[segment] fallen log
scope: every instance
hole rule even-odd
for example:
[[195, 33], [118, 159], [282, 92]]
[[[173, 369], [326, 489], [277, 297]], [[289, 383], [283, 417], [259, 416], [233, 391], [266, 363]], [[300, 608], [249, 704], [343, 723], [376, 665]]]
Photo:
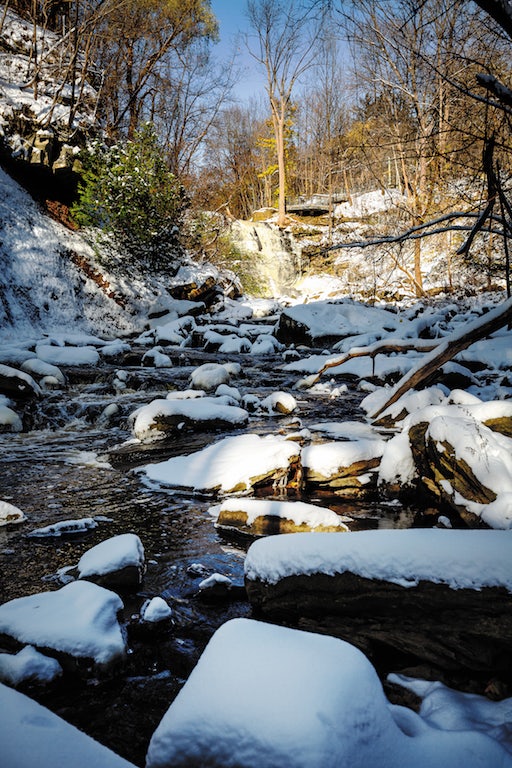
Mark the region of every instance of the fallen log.
[[427, 383], [430, 377], [434, 376], [442, 365], [451, 360], [459, 353], [474, 343], [490, 335], [512, 321], [512, 297], [497, 308], [472, 323], [465, 329], [456, 332], [436, 346], [419, 365], [414, 367], [403, 376], [396, 384], [391, 395], [387, 400], [375, 413], [371, 414], [373, 419], [377, 418], [404, 394], [411, 389]]

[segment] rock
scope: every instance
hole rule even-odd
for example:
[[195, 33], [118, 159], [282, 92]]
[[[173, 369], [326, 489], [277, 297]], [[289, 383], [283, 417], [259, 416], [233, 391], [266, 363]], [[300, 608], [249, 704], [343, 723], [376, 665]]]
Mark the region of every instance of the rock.
[[16, 654], [0, 653], [0, 681], [9, 685], [16, 687], [28, 682], [34, 682], [46, 684], [50, 683], [62, 675], [62, 667], [56, 659], [45, 656], [29, 645], [24, 648]]
[[0, 721], [0, 742], [2, 746], [2, 764], [5, 768], [19, 766], [25, 768], [47, 768], [51, 766], [73, 766], [73, 768], [92, 768], [97, 765], [103, 768], [134, 768], [136, 767], [32, 699], [6, 686], [0, 685], [0, 707], [2, 714]]
[[338, 639], [246, 619], [236, 619], [227, 622], [215, 633], [180, 693], [171, 705], [151, 738], [146, 760], [146, 768], [190, 768], [194, 766], [250, 768], [325, 768], [337, 766], [402, 768], [408, 766], [503, 766], [509, 766], [510, 756], [502, 745], [487, 735], [467, 730], [442, 730], [405, 707], [391, 707], [374, 668], [359, 650]]
[[[425, 663], [454, 680], [460, 675], [495, 675], [512, 682], [512, 660], [508, 651], [512, 628], [512, 597], [509, 581], [499, 577], [510, 572], [507, 562], [510, 555], [507, 531], [455, 531], [437, 530], [371, 531], [335, 537], [331, 534], [300, 534], [294, 538], [295, 547], [286, 546], [286, 555], [279, 556], [289, 537], [273, 537], [259, 540], [250, 548], [246, 561], [246, 589], [255, 614], [267, 620], [336, 636], [357, 645], [382, 671], [418, 662]], [[325, 541], [332, 542], [330, 558], [323, 556]], [[481, 560], [479, 565], [478, 537], [482, 537]], [[425, 565], [416, 564], [417, 552]], [[449, 580], [449, 573], [457, 574], [454, 582]], [[358, 555], [353, 551], [359, 545]]]
[[222, 294], [222, 290], [217, 284], [214, 277], [210, 276], [200, 285], [194, 282], [169, 288], [169, 292], [174, 299], [185, 300], [196, 303], [201, 301], [206, 307], [210, 307], [218, 298]]
[[77, 566], [80, 579], [87, 579], [103, 586], [131, 589], [137, 589], [142, 582], [145, 569], [143, 542], [135, 534], [127, 533], [110, 538], [91, 548], [80, 559]]
[[29, 374], [6, 365], [0, 364], [0, 393], [15, 400], [25, 400], [41, 396], [42, 392], [39, 386]]
[[83, 665], [104, 670], [123, 659], [126, 649], [118, 617], [124, 606], [118, 595], [97, 585], [84, 581], [74, 581], [56, 591], [40, 593], [12, 600], [0, 606], [0, 636], [4, 641], [16, 644], [29, 644], [58, 658], [64, 669], [71, 667], [76, 670]]
[[318, 301], [286, 308], [281, 313], [276, 333], [278, 340], [286, 344], [306, 344], [327, 347], [345, 337], [367, 332], [374, 332], [376, 328], [393, 331], [404, 327], [397, 315], [384, 309], [359, 304], [349, 299], [335, 301]]
[[129, 417], [133, 422], [132, 428], [134, 436], [141, 440], [148, 441], [158, 440], [182, 430], [207, 431], [245, 425], [249, 417], [247, 411], [235, 405], [226, 404], [226, 397], [217, 398], [203, 397], [183, 399], [160, 399], [138, 409]]
[[194, 370], [191, 375], [191, 387], [198, 390], [213, 391], [223, 384], [228, 384], [230, 380], [230, 374], [228, 370], [224, 365], [216, 363], [205, 363]]
[[225, 500], [220, 507], [216, 525], [218, 529], [228, 532], [237, 532], [254, 536], [259, 536], [280, 533], [294, 533], [311, 531], [324, 532], [328, 531], [337, 532], [349, 530], [341, 518], [333, 511], [319, 506], [302, 502], [294, 502], [276, 501], [261, 499], [248, 499], [238, 498]]
[[183, 488], [196, 492], [210, 492], [226, 494], [246, 492], [254, 487], [274, 493], [281, 492], [286, 489], [294, 493], [301, 484], [300, 447], [289, 441], [272, 435], [261, 437], [255, 434], [246, 434], [225, 438], [195, 453], [173, 457], [163, 462], [147, 465], [143, 469], [149, 480], [171, 487]]
[[233, 588], [233, 581], [228, 577], [219, 573], [215, 573], [200, 582], [198, 586], [199, 590], [198, 596], [203, 600], [207, 601], [215, 601], [231, 599]]
[[[492, 486], [497, 483], [503, 492], [512, 492], [512, 475], [509, 456], [512, 442], [509, 447], [500, 444], [509, 438], [494, 432], [486, 426], [471, 419], [445, 417], [443, 422], [437, 417], [429, 423], [422, 422], [413, 426], [409, 431], [409, 439], [414, 460], [423, 488], [438, 501], [444, 502], [457, 512], [470, 527], [482, 527], [481, 511], [477, 505], [487, 505], [496, 500], [498, 495]], [[443, 435], [453, 434], [457, 439], [452, 442], [448, 437], [442, 440], [435, 430], [440, 425], [443, 429]]]
[[30, 358], [21, 364], [21, 370], [29, 374], [43, 378], [53, 376], [61, 386], [66, 384], [66, 379], [60, 368], [45, 362], [37, 358]]
[[302, 452], [302, 459], [305, 487], [309, 490], [328, 490], [342, 496], [350, 498], [366, 498], [376, 492], [377, 472], [385, 444], [383, 440], [362, 439], [353, 441], [340, 441], [311, 445], [304, 448]]
[[10, 503], [0, 500], [0, 526], [18, 524], [26, 521], [26, 517], [22, 511]]
[[265, 409], [270, 413], [277, 413], [287, 415], [293, 412], [297, 407], [297, 402], [293, 396], [286, 392], [276, 391], [261, 401], [261, 407]]
[[157, 596], [145, 602], [141, 609], [141, 620], [152, 625], [159, 624], [163, 622], [168, 622], [171, 618], [173, 613], [171, 608], [163, 598]]

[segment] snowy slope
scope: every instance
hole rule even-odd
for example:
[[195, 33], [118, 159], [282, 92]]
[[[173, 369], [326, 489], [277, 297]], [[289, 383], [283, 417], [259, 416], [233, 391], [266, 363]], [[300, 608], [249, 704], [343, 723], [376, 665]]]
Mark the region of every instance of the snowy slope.
[[[0, 339], [55, 333], [60, 329], [83, 331], [109, 338], [132, 332], [139, 332], [146, 327], [148, 314], [156, 304], [166, 306], [171, 300], [165, 288], [173, 282], [188, 282], [192, 279], [205, 280], [208, 270], [196, 270], [193, 275], [183, 266], [173, 281], [166, 279], [165, 285], [154, 276], [132, 273], [122, 276], [110, 274], [97, 263], [94, 252], [81, 236], [48, 217], [18, 184], [0, 169]], [[107, 281], [102, 288], [74, 262], [86, 262]]]

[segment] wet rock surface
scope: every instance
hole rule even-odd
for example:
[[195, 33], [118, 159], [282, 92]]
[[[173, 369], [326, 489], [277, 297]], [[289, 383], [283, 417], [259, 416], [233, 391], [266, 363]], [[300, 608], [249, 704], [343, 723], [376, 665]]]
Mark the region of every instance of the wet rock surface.
[[360, 648], [378, 669], [391, 671], [398, 665], [427, 665], [435, 678], [449, 680], [454, 687], [462, 680], [474, 677], [486, 682], [496, 674], [512, 686], [512, 664], [507, 650], [512, 632], [512, 596], [503, 588], [465, 589], [454, 590], [445, 585], [423, 582], [414, 587], [405, 587], [387, 582], [373, 580], [350, 573], [331, 575], [321, 574], [288, 576], [274, 585], [251, 579], [246, 585], [250, 601], [258, 615], [265, 619], [316, 632], [324, 632], [348, 641]]

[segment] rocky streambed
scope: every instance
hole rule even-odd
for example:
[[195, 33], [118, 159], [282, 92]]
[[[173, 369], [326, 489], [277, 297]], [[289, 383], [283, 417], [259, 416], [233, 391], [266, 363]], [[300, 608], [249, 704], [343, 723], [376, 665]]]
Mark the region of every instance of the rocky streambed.
[[[69, 384], [64, 390], [46, 392], [42, 399], [24, 408], [30, 431], [0, 435], [0, 483], [2, 499], [22, 509], [27, 519], [24, 524], [0, 528], [0, 602], [62, 586], [62, 570], [76, 563], [87, 550], [106, 538], [128, 531], [138, 534], [145, 546], [147, 569], [142, 586], [136, 593], [123, 593], [124, 616], [130, 651], [122, 671], [103, 679], [71, 675], [47, 688], [28, 685], [30, 695], [120, 754], [142, 766], [150, 735], [191, 671], [214, 630], [230, 618], [252, 613], [243, 588], [243, 560], [250, 538], [225, 538], [215, 529], [208, 511], [213, 498], [146, 488], [136, 471], [139, 466], [196, 450], [219, 438], [223, 432], [191, 432], [152, 444], [131, 443], [126, 416], [138, 406], [172, 388], [186, 388], [192, 370], [200, 364], [218, 359], [217, 355], [187, 349], [186, 359], [174, 352], [175, 364], [170, 370], [109, 363], [96, 367], [64, 368]], [[316, 501], [354, 519], [353, 528], [404, 526], [412, 523], [415, 511], [383, 503], [348, 501], [326, 494]], [[262, 397], [293, 383], [290, 374], [278, 370], [279, 357], [264, 357], [257, 362], [231, 354], [230, 359], [243, 365], [237, 384]], [[344, 420], [357, 418], [360, 393], [354, 390], [335, 400], [304, 394], [299, 395], [301, 424], [326, 418]], [[172, 622], [163, 631], [143, 629], [138, 619], [143, 601], [156, 595], [162, 596], [172, 608]], [[94, 518], [95, 528], [53, 537], [33, 537], [30, 532], [61, 520]], [[212, 600], [199, 593], [198, 584], [213, 572], [227, 575], [238, 589]], [[283, 416], [254, 418], [249, 428], [257, 432], [296, 432], [298, 415]], [[120, 369], [126, 371], [131, 392], [114, 392], [112, 383]], [[117, 414], [106, 423], [100, 418], [106, 407], [115, 403]]]
[[[23, 510], [25, 522], [0, 528], [0, 602], [62, 587], [83, 554], [107, 538], [129, 532], [138, 535], [145, 549], [146, 571], [140, 587], [121, 591], [124, 607], [121, 621], [129, 651], [124, 664], [105, 675], [70, 673], [47, 687], [26, 683], [22, 686], [30, 695], [134, 763], [143, 766], [148, 743], [160, 719], [185, 682], [214, 631], [231, 618], [253, 615], [244, 585], [244, 556], [252, 539], [235, 526], [215, 527], [210, 508], [218, 500], [216, 492], [186, 488], [181, 483], [149, 483], [140, 468], [200, 451], [221, 438], [245, 434], [282, 436], [301, 446], [300, 481], [279, 483], [269, 475], [251, 490], [257, 499], [307, 501], [341, 516], [351, 531], [385, 528], [431, 527], [440, 517], [440, 508], [409, 491], [409, 503], [378, 495], [375, 482], [381, 452], [378, 439], [369, 440], [372, 450], [352, 453], [352, 462], [340, 472], [339, 460], [329, 480], [318, 457], [333, 430], [342, 447], [358, 432], [357, 447], [367, 439], [369, 427], [359, 406], [365, 391], [359, 384], [363, 376], [351, 372], [319, 388], [297, 389], [297, 372], [282, 362], [300, 358], [304, 351], [283, 347], [267, 329], [256, 324], [240, 333], [241, 324], [213, 329], [204, 325], [199, 343], [197, 329], [183, 323], [154, 333], [142, 346], [133, 341], [89, 363], [59, 365], [66, 384], [53, 381], [43, 369], [38, 377], [43, 393], [14, 398], [25, 429], [0, 433], [0, 482], [2, 500]], [[218, 396], [229, 397], [228, 388], [235, 385], [248, 412], [244, 424], [230, 424], [215, 418], [201, 425], [180, 420], [169, 406], [144, 411], [148, 403], [168, 401], [166, 395], [187, 391], [199, 366], [220, 364], [235, 366], [237, 375]], [[353, 638], [366, 648], [379, 645], [384, 635], [392, 641], [375, 662], [381, 672], [418, 663], [418, 655], [389, 650], [400, 634], [400, 626], [381, 628], [390, 602], [400, 601], [399, 590], [390, 590], [369, 630], [363, 633], [361, 616], [354, 620]], [[282, 608], [275, 600], [268, 615], [272, 619], [350, 638], [339, 630], [339, 617], [309, 609], [311, 604], [327, 605], [329, 595], [316, 596], [317, 584], [305, 586], [298, 578], [298, 587], [307, 598], [304, 610], [290, 611], [290, 595], [286, 595]], [[144, 603], [158, 595], [172, 608], [170, 620], [151, 627], [140, 620]], [[52, 536], [34, 536], [33, 531], [61, 521], [92, 519], [89, 527]], [[361, 586], [347, 577], [354, 594], [349, 594], [342, 578], [340, 603], [348, 600], [356, 613], [372, 612], [372, 599], [358, 598], [361, 608], [354, 609]], [[134, 439], [136, 409], [146, 415], [140, 434], [161, 430], [160, 440]], [[214, 573], [230, 580], [227, 588], [217, 581], [212, 590], [199, 586]], [[293, 394], [294, 407], [287, 410], [279, 393]], [[428, 661], [433, 661], [440, 647], [429, 641]], [[485, 678], [465, 681], [481, 693]], [[412, 643], [421, 646], [421, 632], [415, 628]], [[189, 334], [189, 345], [179, 343], [181, 330]], [[435, 618], [436, 604], [428, 598], [429, 613]], [[457, 618], [464, 634], [464, 610]], [[374, 365], [363, 377], [375, 379]], [[270, 525], [257, 533], [282, 530]], [[315, 424], [328, 423], [324, 434]], [[15, 651], [3, 638], [2, 648]], [[399, 626], [399, 611], [392, 619]], [[351, 424], [346, 434], [340, 426]], [[255, 597], [260, 610], [264, 601]]]

